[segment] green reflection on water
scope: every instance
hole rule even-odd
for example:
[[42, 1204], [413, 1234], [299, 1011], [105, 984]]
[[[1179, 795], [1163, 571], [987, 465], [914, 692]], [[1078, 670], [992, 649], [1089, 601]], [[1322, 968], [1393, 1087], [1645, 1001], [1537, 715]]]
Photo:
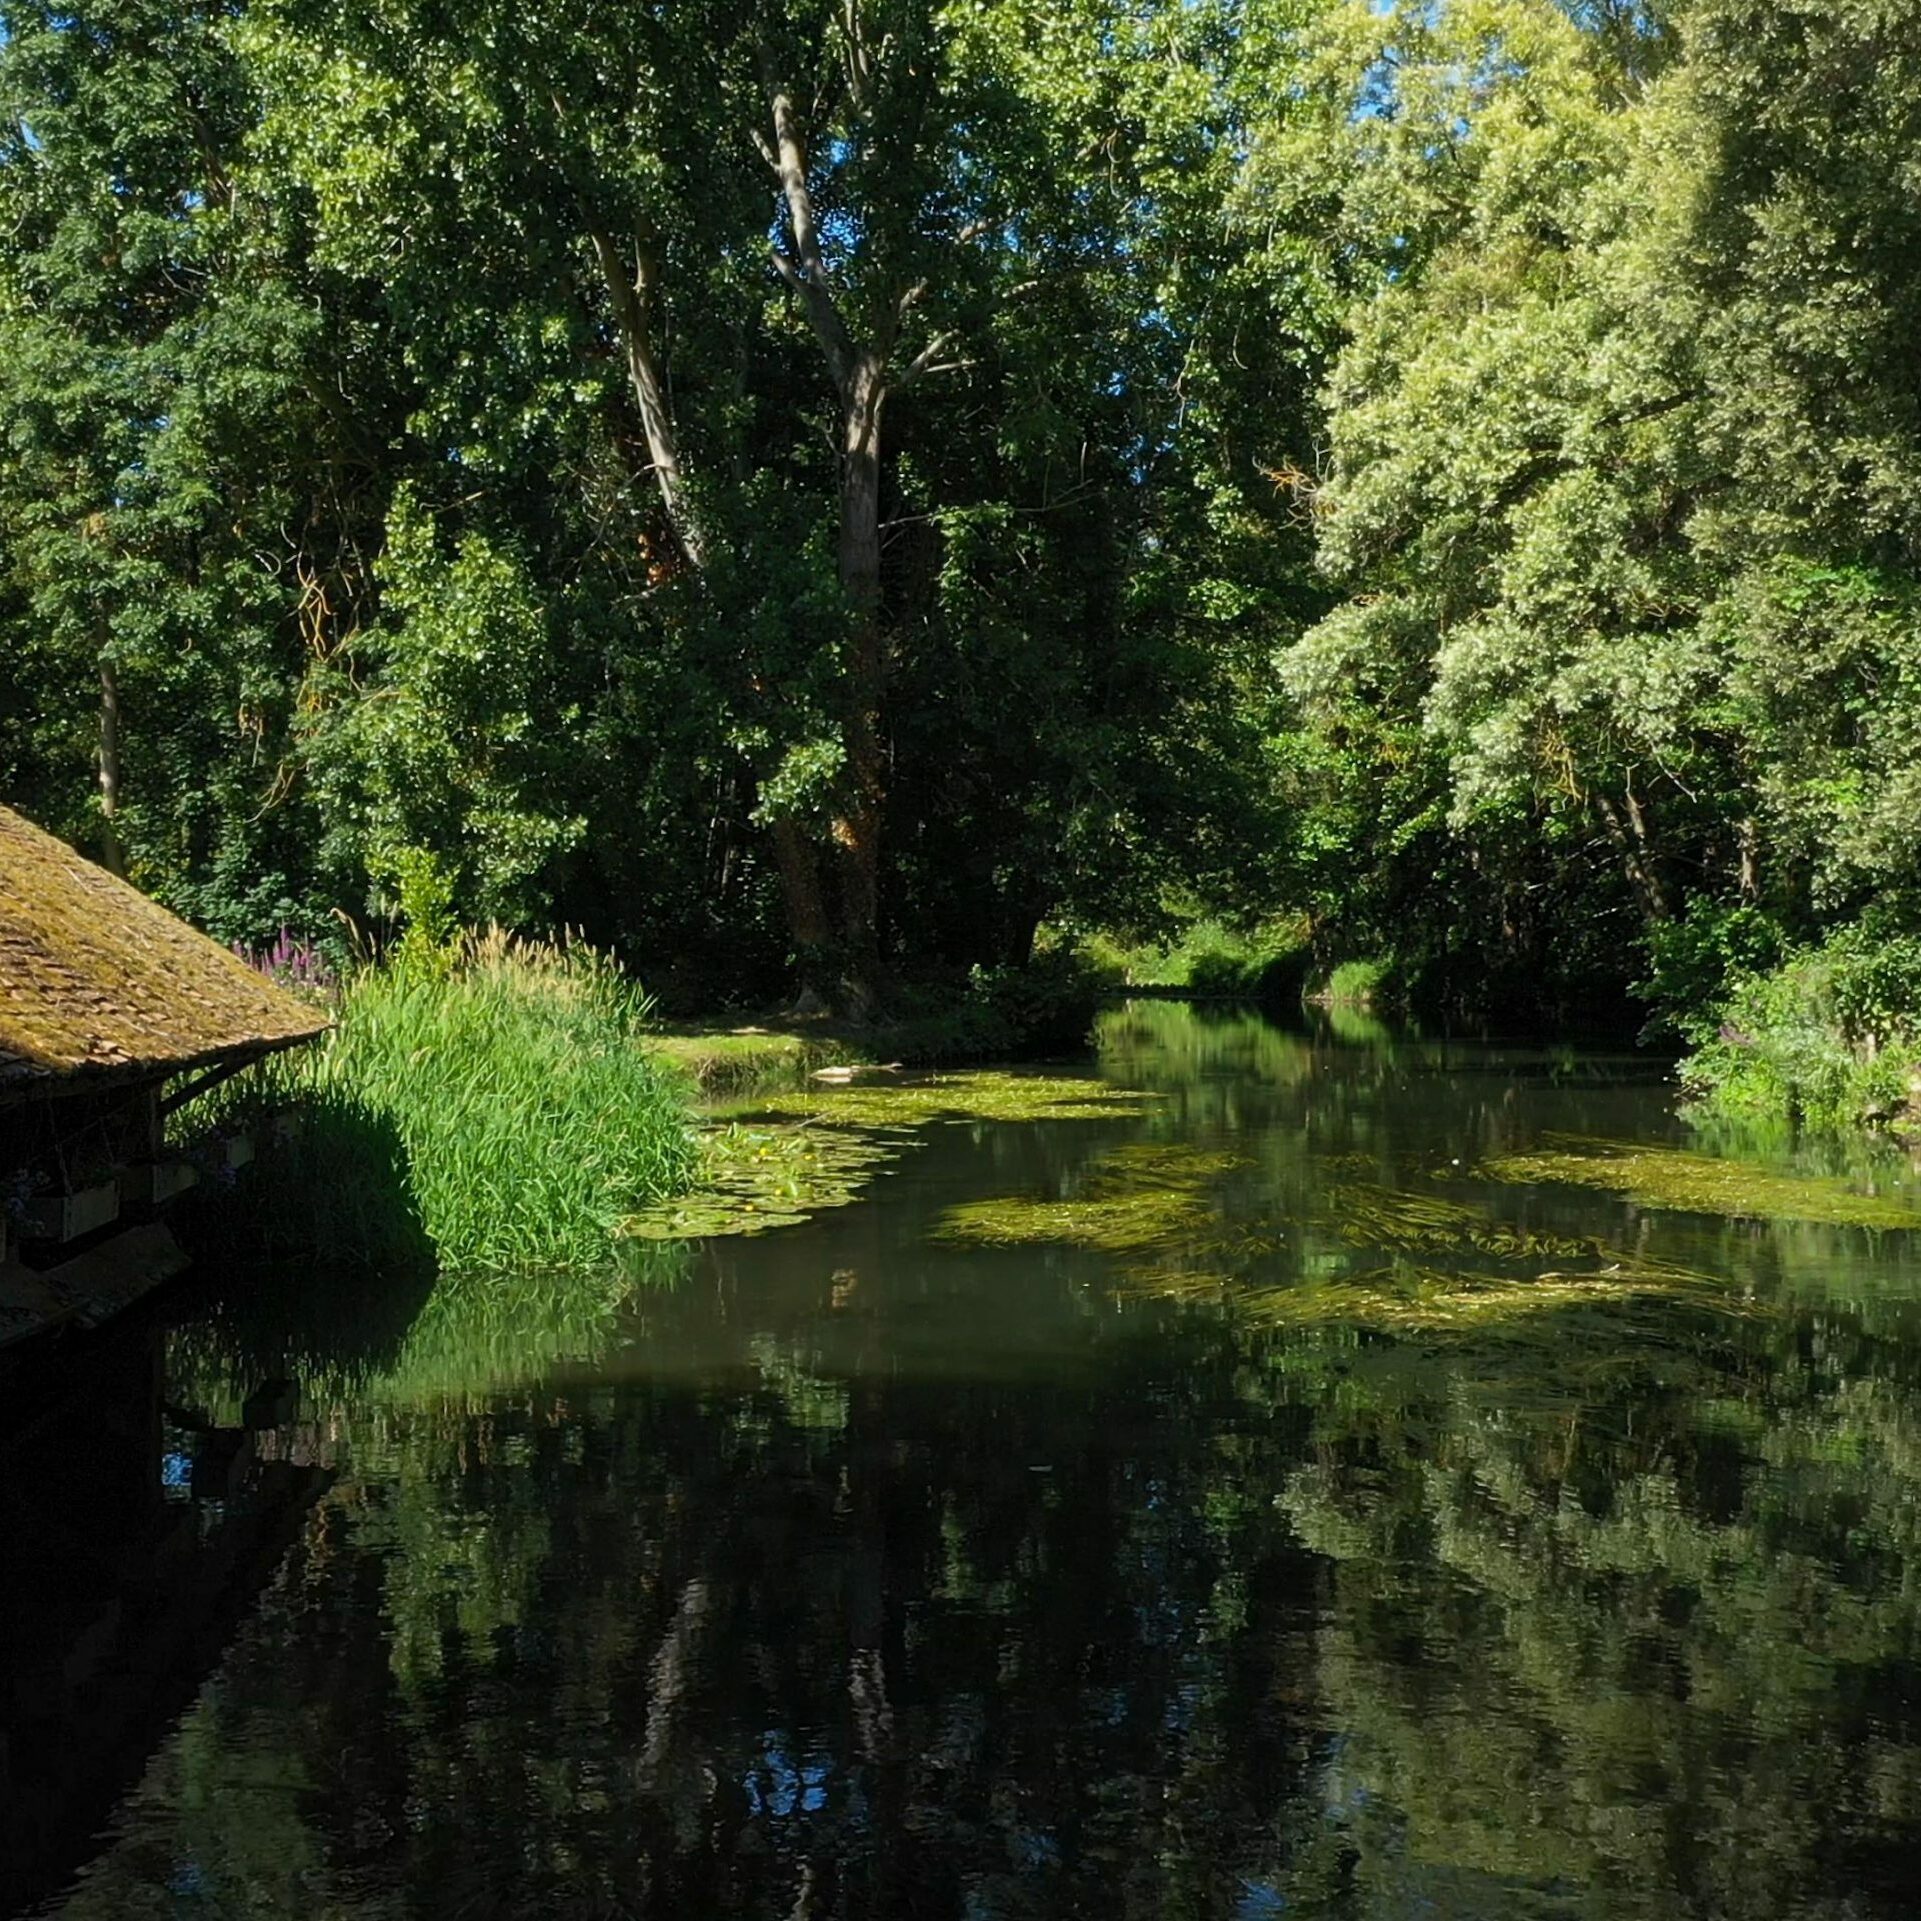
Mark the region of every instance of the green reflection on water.
[[[1160, 1096], [1122, 1111], [1078, 1089], [1056, 1123], [935, 1128], [867, 1198], [783, 1231], [684, 1253], [679, 1284], [593, 1295], [519, 1335], [472, 1300], [346, 1300], [301, 1311], [242, 1299], [180, 1336], [174, 1395], [240, 1395], [284, 1360], [304, 1402], [270, 1444], [338, 1469], [310, 1538], [170, 1743], [71, 1912], [91, 1918], [172, 1913], [186, 1862], [209, 1912], [402, 1916], [454, 1913], [1221, 1917], [1890, 1917], [1911, 1911], [1908, 1864], [1921, 1837], [1921, 1310], [1913, 1240], [1837, 1221], [1650, 1210], [1612, 1186], [1488, 1182], [1482, 1172], [1576, 1135], [1675, 1151], [1664, 1095], [1625, 1063], [1423, 1040], [1370, 1047], [1162, 1006], [1114, 1015], [1105, 1071]], [[1740, 1166], [1871, 1198], [1905, 1191], [1899, 1167], [1815, 1168], [1790, 1149]]]

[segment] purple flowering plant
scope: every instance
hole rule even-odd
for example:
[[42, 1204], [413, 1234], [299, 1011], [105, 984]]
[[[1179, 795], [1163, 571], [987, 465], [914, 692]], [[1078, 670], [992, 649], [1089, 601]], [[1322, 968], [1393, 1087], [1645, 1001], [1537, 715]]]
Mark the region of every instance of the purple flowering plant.
[[270, 946], [256, 950], [239, 941], [232, 944], [232, 951], [239, 959], [269, 980], [303, 998], [315, 1001], [332, 1001], [339, 988], [338, 975], [326, 954], [310, 941], [295, 937], [285, 926]]

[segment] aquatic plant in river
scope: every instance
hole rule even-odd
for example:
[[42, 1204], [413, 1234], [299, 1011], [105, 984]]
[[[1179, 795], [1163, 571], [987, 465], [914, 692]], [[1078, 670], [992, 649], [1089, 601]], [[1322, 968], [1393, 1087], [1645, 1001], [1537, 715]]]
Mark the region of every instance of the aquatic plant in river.
[[1489, 1180], [1521, 1184], [1555, 1182], [1609, 1189], [1644, 1207], [1752, 1219], [1787, 1220], [1881, 1229], [1921, 1229], [1921, 1208], [1904, 1198], [1864, 1193], [1833, 1177], [1791, 1174], [1682, 1149], [1597, 1139], [1558, 1139], [1540, 1151], [1486, 1160], [1477, 1171]]
[[1251, 1322], [1291, 1328], [1341, 1327], [1402, 1336], [1490, 1335], [1528, 1339], [1527, 1323], [1600, 1309], [1618, 1336], [1623, 1316], [1655, 1302], [1689, 1301], [1744, 1314], [1756, 1311], [1707, 1273], [1584, 1237], [1546, 1234], [1493, 1218], [1480, 1208], [1432, 1194], [1393, 1188], [1345, 1175], [1319, 1183], [1299, 1210], [1237, 1215], [1226, 1203], [1223, 1182], [1248, 1164], [1233, 1153], [1143, 1142], [1096, 1157], [1070, 1196], [1004, 1196], [951, 1206], [934, 1229], [936, 1241], [987, 1246], [1065, 1245], [1115, 1256], [1121, 1283], [1131, 1290], [1219, 1304]]
[[844, 1086], [812, 1086], [780, 1093], [753, 1102], [752, 1114], [807, 1119], [840, 1126], [912, 1127], [928, 1122], [1097, 1120], [1137, 1116], [1162, 1097], [1099, 1080], [1056, 1075], [983, 1070], [866, 1081]]
[[702, 1138], [702, 1172], [689, 1191], [659, 1201], [627, 1219], [624, 1231], [640, 1240], [670, 1240], [757, 1233], [802, 1222], [815, 1212], [847, 1205], [859, 1197], [873, 1174], [894, 1159], [911, 1138], [903, 1133], [816, 1127], [800, 1123], [749, 1125], [730, 1123], [715, 1128]]
[[1178, 1146], [1137, 1144], [1117, 1149], [1096, 1161], [1079, 1194], [1072, 1198], [999, 1198], [966, 1203], [948, 1209], [935, 1232], [938, 1240], [993, 1245], [1066, 1244], [1125, 1254], [1178, 1244], [1191, 1246], [1205, 1231], [1213, 1213], [1209, 1192], [1222, 1175], [1242, 1164], [1235, 1155]]
[[687, 1189], [630, 1215], [625, 1230], [638, 1238], [662, 1240], [755, 1233], [798, 1223], [817, 1211], [843, 1206], [859, 1197], [870, 1177], [912, 1146], [918, 1129], [937, 1123], [1110, 1120], [1138, 1117], [1156, 1097], [1101, 1081], [1035, 1074], [975, 1071], [837, 1085], [819, 1084], [759, 1097], [708, 1129], [700, 1142], [701, 1170]]

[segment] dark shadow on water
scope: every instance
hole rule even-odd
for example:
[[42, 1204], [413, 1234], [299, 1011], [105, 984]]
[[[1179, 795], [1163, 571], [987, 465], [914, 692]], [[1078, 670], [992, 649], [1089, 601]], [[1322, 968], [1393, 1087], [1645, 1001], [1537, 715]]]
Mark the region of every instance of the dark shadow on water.
[[238, 1374], [291, 1376], [320, 1357], [344, 1373], [374, 1373], [393, 1364], [436, 1284], [436, 1256], [415, 1201], [405, 1146], [391, 1122], [348, 1096], [328, 1090], [305, 1100], [288, 1128], [264, 1127], [257, 1161], [190, 1197], [176, 1228], [197, 1266], [182, 1296], [182, 1319], [220, 1324]]
[[217, 1662], [329, 1481], [325, 1470], [279, 1458], [259, 1446], [260, 1396], [248, 1395], [254, 1424], [181, 1426], [163, 1404], [163, 1330], [137, 1311], [129, 1323], [63, 1351], [54, 1380], [30, 1382], [14, 1399], [33, 1408], [0, 1433], [0, 1861], [0, 1917], [46, 1897], [94, 1852], [108, 1816]]

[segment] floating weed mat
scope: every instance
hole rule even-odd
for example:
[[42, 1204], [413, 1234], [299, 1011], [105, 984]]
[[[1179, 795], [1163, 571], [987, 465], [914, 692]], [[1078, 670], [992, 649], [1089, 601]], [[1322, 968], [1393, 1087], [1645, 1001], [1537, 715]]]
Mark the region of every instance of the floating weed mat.
[[1376, 1184], [1348, 1181], [1323, 1187], [1311, 1224], [1353, 1245], [1407, 1253], [1444, 1250], [1479, 1254], [1505, 1260], [1569, 1259], [1594, 1255], [1597, 1246], [1590, 1240], [1545, 1235], [1490, 1219], [1485, 1210], [1435, 1196], [1388, 1188]]
[[[1428, 1338], [1458, 1336], [1559, 1339], [1571, 1312], [1597, 1329], [1646, 1335], [1663, 1332], [1663, 1316], [1676, 1304], [1710, 1309], [1717, 1315], [1760, 1319], [1768, 1310], [1737, 1295], [1716, 1276], [1665, 1263], [1621, 1256], [1589, 1271], [1549, 1270], [1526, 1274], [1455, 1270], [1404, 1261], [1332, 1279], [1242, 1291], [1236, 1298], [1237, 1309], [1253, 1321], [1282, 1326], [1316, 1326], [1341, 1323], [1387, 1334]], [[1544, 1315], [1555, 1317], [1552, 1330], [1539, 1325]]]
[[728, 1125], [712, 1129], [703, 1138], [704, 1169], [694, 1192], [652, 1206], [628, 1222], [627, 1232], [644, 1240], [675, 1240], [724, 1235], [748, 1235], [801, 1223], [818, 1211], [845, 1206], [858, 1198], [870, 1178], [912, 1142], [906, 1131], [853, 1130], [800, 1125]]
[[1139, 1117], [1160, 1096], [1091, 1079], [981, 1071], [839, 1086], [810, 1086], [755, 1100], [750, 1117], [804, 1119], [845, 1127], [899, 1129], [933, 1122], [1106, 1120]]
[[[1350, 1179], [1321, 1186], [1303, 1216], [1240, 1221], [1222, 1218], [1214, 1202], [1223, 1176], [1246, 1164], [1233, 1155], [1143, 1144], [1119, 1149], [1096, 1161], [1080, 1193], [1069, 1199], [995, 1199], [949, 1209], [937, 1233], [941, 1240], [994, 1245], [1056, 1244], [1088, 1248], [1118, 1256], [1123, 1287], [1167, 1299], [1214, 1304], [1256, 1325], [1347, 1330], [1404, 1338], [1544, 1343], [1584, 1333], [1604, 1344], [1628, 1339], [1635, 1347], [1699, 1338], [1679, 1332], [1675, 1310], [1746, 1320], [1766, 1313], [1718, 1276], [1589, 1240], [1531, 1232], [1457, 1201]], [[1268, 1276], [1291, 1254], [1304, 1271], [1278, 1284]]]
[[822, 1210], [844, 1206], [858, 1198], [873, 1175], [913, 1146], [917, 1129], [936, 1122], [1108, 1120], [1139, 1117], [1155, 1096], [1094, 1080], [980, 1071], [844, 1086], [811, 1085], [758, 1097], [702, 1136], [703, 1170], [692, 1191], [649, 1207], [626, 1223], [628, 1232], [639, 1239], [670, 1240], [759, 1233], [800, 1223]]
[[1597, 1139], [1554, 1137], [1546, 1150], [1483, 1162], [1476, 1172], [1486, 1180], [1520, 1184], [1560, 1182], [1613, 1190], [1641, 1207], [1733, 1217], [1884, 1229], [1921, 1229], [1921, 1209], [1909, 1201], [1860, 1193], [1833, 1177], [1791, 1175], [1685, 1150]]
[[1072, 1199], [1004, 1198], [962, 1204], [947, 1210], [934, 1234], [937, 1240], [978, 1245], [1068, 1245], [1115, 1253], [1145, 1252], [1174, 1242], [1189, 1243], [1207, 1231], [1213, 1220], [1211, 1192], [1222, 1176], [1244, 1163], [1233, 1155], [1176, 1147], [1143, 1144], [1118, 1149], [1094, 1162], [1081, 1193]]

